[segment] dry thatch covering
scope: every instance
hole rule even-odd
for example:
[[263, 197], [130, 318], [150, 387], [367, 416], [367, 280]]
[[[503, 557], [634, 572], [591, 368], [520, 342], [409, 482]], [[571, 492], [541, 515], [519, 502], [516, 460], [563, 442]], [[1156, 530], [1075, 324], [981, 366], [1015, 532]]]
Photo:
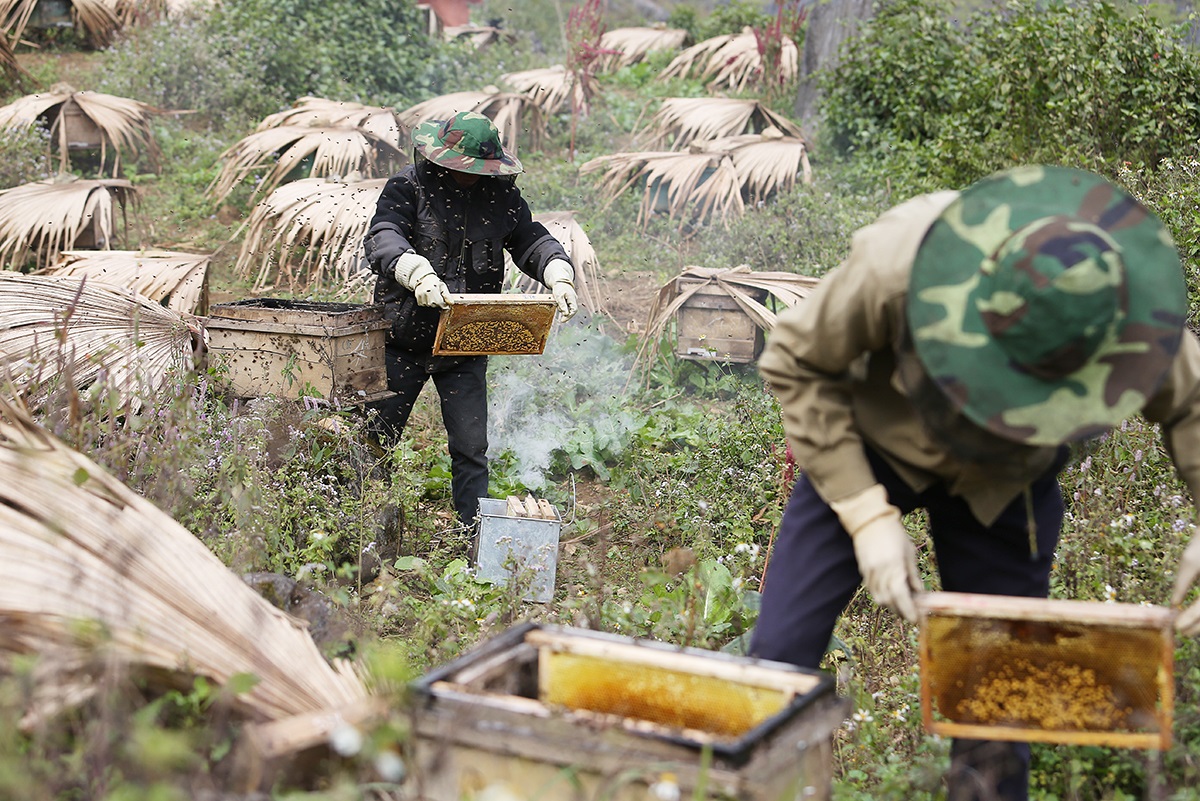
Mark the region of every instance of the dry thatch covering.
[[465, 41], [478, 50], [503, 41], [514, 42], [516, 37], [500, 28], [492, 26], [482, 26], [469, 23], [465, 25], [445, 27], [442, 31], [442, 38], [446, 41]]
[[[722, 89], [737, 92], [752, 88], [762, 79], [763, 63], [756, 36], [751, 28], [745, 28], [741, 33], [712, 37], [682, 51], [659, 75], [660, 80], [694, 77], [707, 82], [710, 90]], [[784, 38], [780, 58], [780, 75], [774, 76], [785, 83], [796, 79], [798, 75], [798, 49], [792, 39]]]
[[[561, 243], [571, 260], [575, 270], [575, 287], [580, 305], [591, 314], [602, 314], [605, 310], [599, 290], [600, 271], [598, 258], [588, 236], [571, 211], [557, 211], [534, 214], [533, 219], [544, 224], [549, 232]], [[509, 286], [517, 293], [543, 293], [547, 291], [543, 285], [519, 270], [506, 250], [505, 259]]]
[[259, 291], [274, 285], [284, 284], [294, 291], [304, 291], [330, 282], [346, 284], [358, 270], [365, 235], [386, 179], [346, 183], [320, 179], [305, 179], [280, 186], [254, 208], [248, 222], [248, 229], [234, 271], [242, 277], [254, 276], [254, 290]]
[[103, 378], [105, 388], [117, 393], [119, 410], [139, 408], [144, 398], [157, 394], [171, 374], [191, 365], [193, 342], [203, 335], [195, 319], [163, 307], [158, 303], [124, 288], [74, 277], [30, 276], [0, 271], [0, 381], [32, 408], [62, 413], [64, 404], [51, 401], [58, 390], [82, 390]]
[[[603, 71], [614, 71], [622, 67], [633, 65], [645, 59], [652, 52], [677, 50], [683, 46], [687, 38], [687, 31], [662, 27], [626, 27], [606, 31], [599, 40], [598, 49], [603, 52], [596, 59], [596, 69]], [[604, 51], [618, 51], [613, 53]]]
[[45, 271], [49, 275], [65, 277], [86, 278], [90, 284], [103, 283], [118, 286], [132, 291], [177, 312], [188, 314], [202, 314], [206, 312], [207, 275], [212, 256], [171, 251], [151, 250], [147, 251], [65, 251], [60, 260]]
[[668, 98], [663, 100], [648, 128], [650, 132], [649, 147], [654, 148], [663, 144], [669, 144], [670, 149], [679, 150], [696, 141], [704, 141], [750, 133], [763, 133], [773, 128], [794, 139], [804, 139], [801, 128], [791, 121], [766, 107], [758, 99], [712, 98]]
[[197, 674], [224, 688], [248, 673], [257, 682], [231, 699], [234, 711], [253, 721], [267, 721], [360, 703], [368, 696], [363, 683], [347, 664], [328, 665], [303, 625], [260, 597], [184, 528], [84, 456], [66, 447], [10, 403], [0, 403], [0, 618], [5, 621], [1, 646], [10, 654], [37, 654], [31, 705], [23, 722], [35, 726], [61, 709], [84, 701], [99, 686], [94, 674], [116, 664], [186, 688]]
[[494, 87], [488, 87], [481, 91], [464, 91], [437, 96], [417, 104], [403, 111], [399, 117], [410, 130], [423, 122], [434, 120], [445, 120], [460, 112], [473, 111], [489, 117], [499, 130], [505, 148], [516, 155], [520, 152], [520, 139], [524, 134], [530, 147], [536, 147], [544, 132], [544, 121], [541, 110], [530, 98], [522, 94], [505, 93]]
[[[113, 41], [116, 34], [137, 10], [137, 0], [71, 0], [70, 11], [72, 21], [76, 27], [84, 32], [92, 46], [98, 49], [108, 47]], [[10, 42], [14, 44], [22, 38], [37, 6], [41, 0], [0, 0], [0, 24]]]
[[680, 219], [681, 225], [693, 219], [702, 221], [714, 217], [726, 221], [732, 216], [740, 216], [744, 210], [739, 181], [732, 162], [726, 154], [705, 152], [648, 151], [632, 153], [619, 153], [598, 157], [581, 165], [580, 174], [606, 171], [599, 184], [600, 191], [609, 201], [633, 187], [640, 186], [644, 193], [638, 216], [638, 223], [645, 226], [653, 213], [665, 211], [671, 220]]
[[21, 67], [10, 43], [6, 37], [0, 35], [0, 73], [11, 82], [22, 88], [25, 80], [29, 77], [27, 72]]
[[100, 175], [104, 174], [108, 156], [112, 155], [111, 176], [119, 175], [122, 149], [135, 157], [144, 151], [156, 166], [160, 155], [151, 128], [151, 119], [156, 110], [141, 101], [88, 91], [77, 91], [67, 84], [58, 82], [48, 92], [28, 95], [0, 108], [0, 127], [29, 128], [41, 123], [49, 129], [51, 146], [58, 151], [61, 172], [69, 171], [69, 150], [100, 148]]
[[37, 267], [44, 268], [57, 260], [63, 251], [88, 245], [108, 249], [114, 237], [115, 221], [114, 212], [118, 206], [122, 213], [122, 223], [126, 224], [125, 207], [138, 201], [137, 191], [129, 181], [118, 179], [86, 180], [85, 179], [34, 182], [0, 191], [0, 268], [21, 270], [31, 255]]
[[[715, 286], [734, 299], [738, 306], [759, 327], [768, 331], [774, 326], [778, 314], [754, 297], [746, 290], [763, 290], [778, 303], [786, 307], [792, 306], [809, 295], [820, 279], [787, 272], [753, 272], [748, 265], [743, 264], [732, 268], [717, 269], [692, 266], [687, 268], [662, 286], [650, 309], [646, 334], [639, 356], [643, 356], [689, 299], [703, 288]], [[680, 279], [694, 279], [685, 283], [687, 288], [680, 292]]]
[[310, 96], [301, 97], [290, 109], [267, 116], [257, 126], [257, 131], [288, 126], [306, 126], [316, 128], [350, 128], [363, 130], [401, 150], [407, 150], [407, 132], [398, 112], [389, 107], [369, 106], [358, 103], [332, 100]]
[[342, 127], [317, 128], [301, 125], [287, 125], [257, 131], [237, 142], [221, 155], [222, 168], [207, 190], [218, 202], [226, 197], [238, 184], [259, 173], [265, 173], [256, 185], [253, 194], [268, 193], [287, 181], [308, 178], [356, 179], [361, 177], [372, 178], [390, 175], [406, 158], [403, 152], [392, 143], [361, 129]]
[[638, 221], [645, 226], [652, 214], [666, 212], [671, 220], [679, 219], [682, 224], [716, 217], [725, 221], [744, 212], [746, 201], [757, 204], [777, 192], [792, 190], [799, 175], [806, 184], [812, 179], [804, 140], [784, 136], [775, 128], [762, 134], [751, 134], [693, 143], [687, 151], [655, 151], [612, 154], [595, 158], [580, 167], [581, 175], [605, 171], [598, 188], [610, 200], [633, 187], [641, 187], [643, 194]]
[[528, 96], [547, 118], [562, 111], [578, 110], [582, 115], [587, 113], [589, 97], [594, 94], [593, 87], [586, 83], [592, 79], [585, 74], [582, 78], [575, 72], [569, 71], [562, 65], [556, 65], [551, 67], [508, 73], [501, 76], [501, 82]]

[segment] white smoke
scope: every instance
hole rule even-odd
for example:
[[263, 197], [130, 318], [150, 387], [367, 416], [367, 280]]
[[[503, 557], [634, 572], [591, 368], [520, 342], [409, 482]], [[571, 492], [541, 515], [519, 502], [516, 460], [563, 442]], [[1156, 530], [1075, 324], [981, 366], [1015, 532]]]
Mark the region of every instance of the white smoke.
[[508, 450], [516, 458], [516, 478], [531, 490], [543, 489], [554, 451], [587, 430], [612, 429], [622, 405], [618, 401], [600, 406], [599, 419], [594, 408], [588, 411], [588, 419], [582, 419], [578, 411], [579, 403], [588, 399], [619, 398], [625, 390], [630, 375], [632, 356], [621, 352], [620, 344], [593, 326], [575, 320], [552, 329], [543, 355], [490, 357], [489, 362], [489, 458], [497, 458]]

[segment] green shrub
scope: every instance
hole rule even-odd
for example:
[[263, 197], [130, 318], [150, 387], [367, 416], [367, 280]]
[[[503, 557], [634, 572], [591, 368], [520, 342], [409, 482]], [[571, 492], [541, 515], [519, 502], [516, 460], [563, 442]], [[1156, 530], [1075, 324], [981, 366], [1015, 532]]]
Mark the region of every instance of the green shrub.
[[872, 154], [874, 175], [892, 178], [905, 194], [933, 185], [959, 186], [1018, 161], [1082, 165], [1121, 160], [1150, 164], [1191, 145], [1200, 122], [1200, 61], [1177, 30], [1158, 21], [1149, 10], [1107, 2], [1051, 3], [1044, 8], [1028, 0], [1016, 0], [1003, 8], [977, 11], [956, 27], [949, 7], [940, 0], [896, 0], [885, 5], [844, 48], [838, 69], [823, 76], [825, 135], [830, 146], [842, 154]]
[[45, 128], [38, 126], [28, 128], [10, 128], [0, 129], [0, 188], [7, 188], [38, 180], [49, 178], [53, 173], [49, 150], [49, 135]]

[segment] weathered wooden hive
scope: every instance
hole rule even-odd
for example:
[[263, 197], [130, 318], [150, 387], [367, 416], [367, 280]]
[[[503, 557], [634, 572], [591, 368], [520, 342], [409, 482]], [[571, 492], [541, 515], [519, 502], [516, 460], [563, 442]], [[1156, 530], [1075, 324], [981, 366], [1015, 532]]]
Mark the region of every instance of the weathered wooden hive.
[[[683, 302], [677, 313], [677, 336], [676, 355], [685, 359], [742, 363], [753, 363], [761, 353], [765, 340], [763, 330], [719, 283], [697, 278], [682, 276], [677, 279], [677, 293], [681, 295], [698, 284], [704, 284]], [[761, 304], [766, 302], [768, 293], [762, 289], [742, 288], [745, 293]]]
[[427, 801], [458, 801], [497, 792], [497, 797], [559, 801], [575, 800], [643, 801], [653, 785], [675, 784], [682, 797], [750, 801], [830, 798], [833, 771], [832, 736], [846, 715], [848, 703], [836, 697], [833, 676], [789, 665], [572, 628], [526, 624], [509, 630], [414, 683], [412, 696], [413, 760], [409, 762], [416, 793]]
[[382, 306], [258, 298], [214, 305], [204, 324], [209, 336], [208, 348], [209, 362], [225, 370], [230, 392], [239, 397], [275, 396], [293, 399], [311, 395], [351, 403], [364, 403], [388, 394], [384, 349], [388, 324]]

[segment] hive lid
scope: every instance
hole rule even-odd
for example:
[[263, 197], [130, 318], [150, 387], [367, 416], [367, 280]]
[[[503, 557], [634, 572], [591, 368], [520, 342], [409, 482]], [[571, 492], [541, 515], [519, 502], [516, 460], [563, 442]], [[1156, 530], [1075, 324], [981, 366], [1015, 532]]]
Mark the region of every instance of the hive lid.
[[370, 329], [387, 327], [383, 306], [378, 304], [365, 305], [361, 304], [284, 299], [280, 298], [251, 298], [214, 305], [210, 308], [209, 320], [215, 325], [220, 325], [228, 321], [238, 321], [242, 327], [265, 326], [269, 327], [278, 326], [301, 329], [305, 327], [328, 328], [364, 327]]
[[515, 294], [451, 294], [451, 307], [441, 313], [433, 350], [433, 355], [525, 355], [542, 353], [557, 308], [551, 295]]

